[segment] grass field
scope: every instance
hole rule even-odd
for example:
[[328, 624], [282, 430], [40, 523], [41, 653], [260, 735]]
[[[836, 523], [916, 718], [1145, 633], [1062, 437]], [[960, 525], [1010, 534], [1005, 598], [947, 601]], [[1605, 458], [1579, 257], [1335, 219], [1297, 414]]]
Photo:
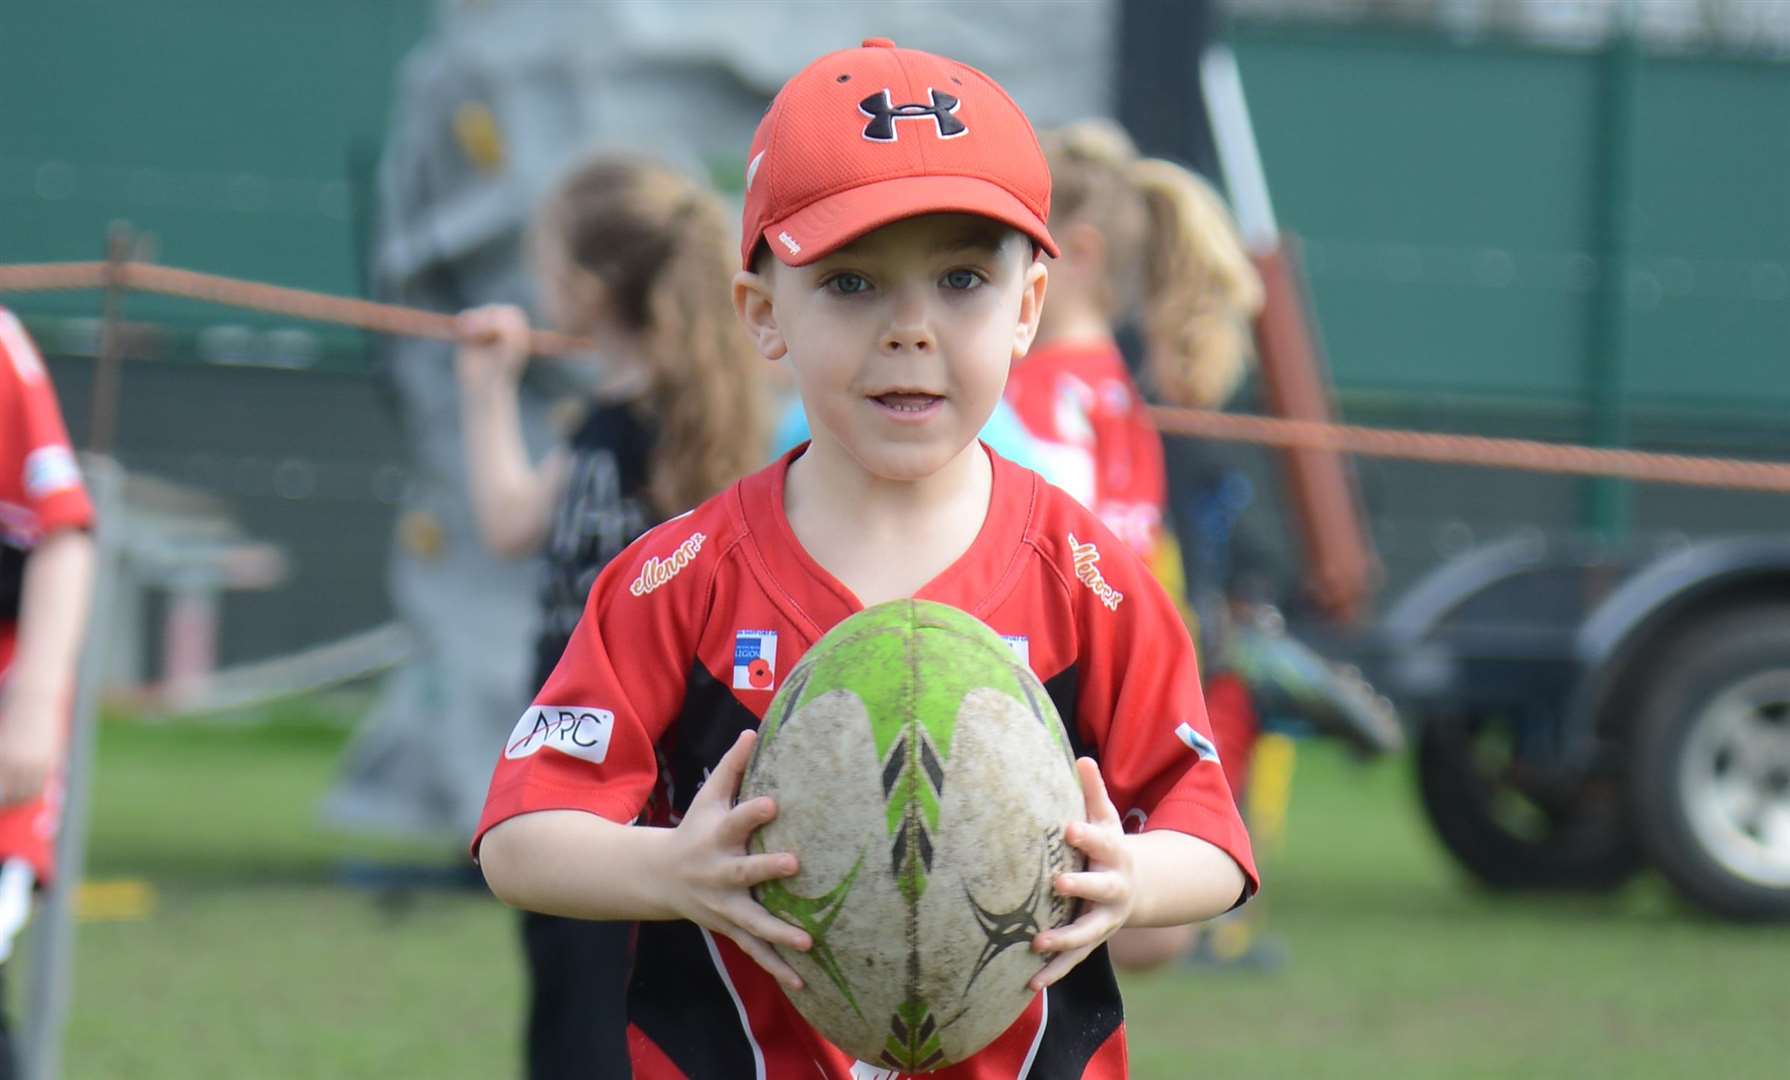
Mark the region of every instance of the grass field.
[[[1321, 746], [1303, 746], [1285, 846], [1265, 859], [1272, 929], [1287, 945], [1293, 962], [1275, 975], [1182, 970], [1130, 980], [1126, 988], [1135, 1074], [1141, 1077], [1769, 1077], [1790, 1070], [1790, 930], [1717, 925], [1683, 911], [1651, 880], [1609, 898], [1491, 898], [1463, 885], [1423, 830], [1403, 761], [1359, 768]], [[75, 1003], [65, 1060], [71, 1080], [497, 1078], [516, 1076], [520, 979], [511, 915], [474, 888], [395, 894], [345, 883], [344, 867], [382, 859], [448, 864], [454, 853], [346, 840], [316, 827], [314, 809], [346, 737], [343, 704], [303, 701], [253, 725], [108, 723], [102, 735], [89, 876], [147, 879], [159, 898], [146, 920], [84, 923], [79, 936]]]

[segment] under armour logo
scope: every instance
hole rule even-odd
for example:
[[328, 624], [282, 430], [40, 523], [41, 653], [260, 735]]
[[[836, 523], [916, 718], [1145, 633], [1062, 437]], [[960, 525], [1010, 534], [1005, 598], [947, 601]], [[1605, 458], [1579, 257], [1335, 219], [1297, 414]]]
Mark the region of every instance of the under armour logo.
[[960, 103], [956, 97], [936, 90], [929, 90], [932, 104], [928, 106], [915, 103], [896, 106], [892, 104], [889, 91], [885, 89], [862, 100], [859, 104], [859, 111], [870, 120], [863, 132], [863, 137], [868, 141], [897, 142], [896, 121], [929, 118], [934, 120], [940, 139], [953, 138], [967, 133], [968, 129], [955, 115]]

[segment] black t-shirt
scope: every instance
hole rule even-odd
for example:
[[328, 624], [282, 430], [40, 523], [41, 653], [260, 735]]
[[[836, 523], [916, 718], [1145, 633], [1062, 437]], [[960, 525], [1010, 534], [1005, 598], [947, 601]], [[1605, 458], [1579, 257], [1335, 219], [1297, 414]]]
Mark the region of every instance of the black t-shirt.
[[555, 667], [582, 613], [591, 587], [603, 567], [658, 520], [647, 497], [648, 465], [657, 432], [626, 403], [594, 404], [570, 441], [571, 464], [567, 484], [553, 512], [546, 544], [540, 598], [542, 619], [531, 689], [538, 689]]

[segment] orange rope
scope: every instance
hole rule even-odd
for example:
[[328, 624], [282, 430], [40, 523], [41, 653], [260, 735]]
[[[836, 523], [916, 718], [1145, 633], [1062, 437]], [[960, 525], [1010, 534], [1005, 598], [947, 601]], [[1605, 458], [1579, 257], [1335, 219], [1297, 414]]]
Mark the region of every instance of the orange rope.
[[[116, 286], [125, 290], [155, 293], [286, 315], [303, 320], [344, 325], [381, 333], [447, 341], [457, 340], [453, 315], [266, 284], [133, 261], [120, 264]], [[107, 263], [18, 264], [0, 267], [0, 292], [27, 292], [98, 288], [109, 285]], [[541, 356], [562, 356], [589, 349], [591, 343], [554, 331], [536, 330], [531, 333], [531, 354]]]
[[1689, 456], [1547, 443], [1529, 440], [1394, 430], [1184, 409], [1154, 407], [1151, 411], [1154, 421], [1164, 433], [1283, 447], [1321, 449], [1360, 455], [1447, 464], [1625, 479], [1659, 483], [1790, 493], [1790, 464]]
[[[1397, 430], [1159, 407], [1151, 409], [1154, 421], [1164, 433], [1281, 447], [1327, 450], [1363, 456], [1674, 484], [1790, 494], [1790, 463], [1749, 461], [1599, 448], [1514, 439]], [[138, 262], [117, 263], [117, 281], [110, 281], [113, 265], [101, 261], [0, 265], [0, 293], [92, 289], [114, 284], [121, 289], [151, 292], [282, 314], [311, 321], [340, 324], [382, 333], [452, 341], [456, 339], [452, 315], [241, 280]], [[590, 348], [589, 343], [557, 332], [536, 330], [532, 335], [532, 353], [542, 356], [560, 356]]]

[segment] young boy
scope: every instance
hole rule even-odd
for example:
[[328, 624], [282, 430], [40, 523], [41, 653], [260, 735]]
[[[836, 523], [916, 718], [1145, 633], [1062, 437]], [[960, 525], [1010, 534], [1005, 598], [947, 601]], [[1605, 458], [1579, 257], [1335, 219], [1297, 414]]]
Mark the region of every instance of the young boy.
[[[789, 362], [813, 428], [812, 442], [634, 543], [600, 576], [564, 656], [502, 751], [474, 847], [493, 892], [510, 904], [558, 915], [640, 921], [629, 1005], [631, 1054], [637, 1077], [890, 1077], [886, 1070], [851, 1059], [808, 1026], [787, 999], [803, 985], [771, 946], [805, 951], [810, 939], [754, 903], [749, 887], [795, 873], [800, 852], [746, 854], [747, 837], [777, 813], [770, 798], [732, 805], [758, 724], [781, 678], [828, 628], [868, 605], [910, 595], [950, 604], [1025, 642], [1030, 663], [1051, 693], [1077, 749], [1090, 820], [1068, 826], [1068, 839], [1088, 856], [1088, 871], [1060, 876], [1056, 890], [1084, 902], [1075, 923], [1036, 936], [1038, 997], [990, 1047], [935, 1077], [1120, 1077], [1127, 1071], [1121, 1003], [1103, 943], [1120, 928], [1203, 921], [1240, 903], [1256, 887], [1250, 847], [1211, 745], [1191, 644], [1172, 605], [1136, 558], [1074, 500], [990, 452], [975, 438], [1035, 333], [1045, 291], [1050, 175], [1026, 117], [987, 76], [953, 61], [874, 40], [818, 60], [784, 86], [758, 130], [749, 158], [741, 273], [733, 286], [738, 314], [764, 357]], [[736, 644], [750, 647], [767, 665], [735, 668]]]
[[[92, 514], [46, 370], [21, 325], [11, 313], [0, 308], [0, 966], [5, 963], [24, 924], [35, 883], [47, 881], [53, 867], [54, 838], [60, 809], [60, 763], [92, 571]], [[8, 1030], [0, 1017], [0, 1078], [12, 1078], [16, 1066]]]

